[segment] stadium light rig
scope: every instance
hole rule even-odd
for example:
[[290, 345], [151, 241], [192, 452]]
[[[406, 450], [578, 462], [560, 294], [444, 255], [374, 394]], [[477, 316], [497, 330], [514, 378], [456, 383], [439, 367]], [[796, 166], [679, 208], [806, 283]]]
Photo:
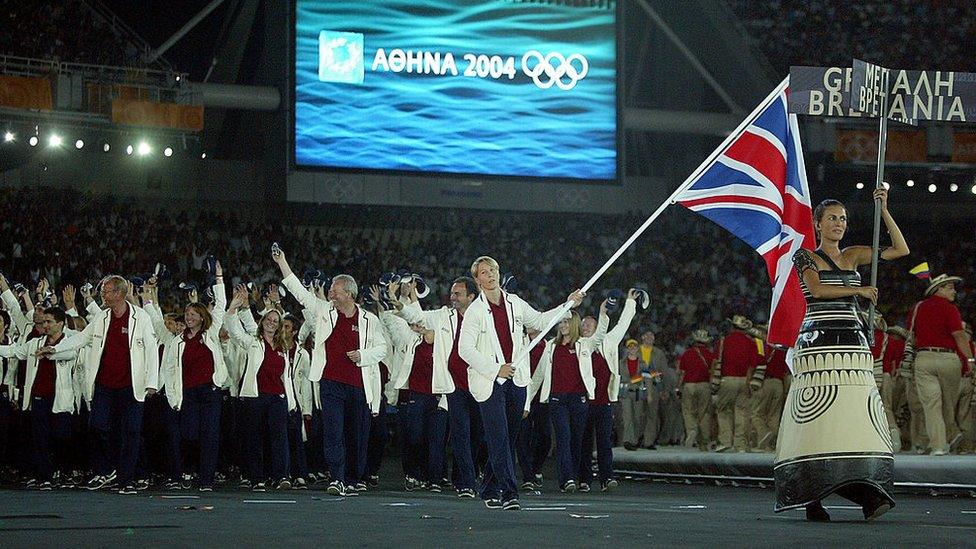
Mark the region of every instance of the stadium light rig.
[[82, 139], [78, 139], [75, 143], [75, 148], [79, 150], [80, 150], [84, 147], [85, 143]]
[[908, 179], [906, 182], [906, 186], [910, 188], [913, 187], [914, 187], [915, 183], [913, 179]]
[[171, 157], [173, 154], [173, 149], [170, 147], [166, 147], [163, 152], [164, 156], [167, 157]]
[[862, 190], [864, 187], [864, 183], [860, 182], [857, 182], [855, 186], [857, 188], [855, 189]]
[[31, 147], [35, 147], [37, 146], [39, 141], [38, 137], [35, 135], [29, 138], [28, 143]]

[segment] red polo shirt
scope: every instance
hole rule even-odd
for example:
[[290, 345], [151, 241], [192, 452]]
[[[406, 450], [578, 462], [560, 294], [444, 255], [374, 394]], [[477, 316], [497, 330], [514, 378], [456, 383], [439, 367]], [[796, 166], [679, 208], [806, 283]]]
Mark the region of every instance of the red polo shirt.
[[506, 310], [507, 304], [503, 294], [499, 304], [495, 305], [488, 300], [489, 307], [491, 312], [495, 330], [500, 345], [503, 352], [505, 363], [511, 363], [512, 359], [513, 345], [513, 341]]
[[211, 351], [204, 343], [202, 330], [193, 337], [188, 337], [188, 331], [183, 334], [185, 344], [182, 357], [182, 378], [184, 391], [200, 386], [213, 383], [214, 366], [214, 359]]
[[[33, 397], [54, 397], [55, 391], [57, 372], [55, 362], [48, 357], [38, 359], [37, 370], [31, 392]], [[45, 346], [54, 346], [63, 339], [63, 334], [57, 340], [47, 339]]]
[[899, 367], [905, 348], [906, 343], [903, 339], [896, 337], [889, 336], [889, 341], [883, 365], [883, 371], [893, 375]]
[[432, 394], [433, 351], [433, 345], [423, 340], [416, 347], [410, 375], [408, 381], [408, 385], [411, 391], [426, 394]]
[[601, 353], [595, 352], [592, 356], [592, 369], [595, 380], [595, 386], [594, 399], [588, 402], [591, 405], [596, 406], [609, 404], [609, 386], [611, 374], [609, 365]]
[[695, 344], [684, 352], [679, 358], [678, 367], [680, 371], [684, 372], [683, 383], [698, 383], [709, 382], [710, 378], [710, 367], [715, 358], [715, 353], [705, 345]]
[[952, 302], [938, 295], [933, 295], [918, 304], [913, 327], [910, 313], [908, 329], [915, 332], [915, 347], [918, 351], [926, 347], [936, 347], [956, 351], [956, 344], [952, 333], [963, 329], [961, 316], [958, 309]]
[[460, 358], [458, 345], [460, 330], [463, 320], [463, 316], [458, 312], [458, 327], [454, 334], [453, 345], [448, 361], [448, 368], [454, 382], [456, 388], [469, 392], [468, 375], [468, 365], [464, 360]]
[[753, 368], [762, 362], [762, 358], [758, 350], [756, 342], [753, 338], [740, 331], [733, 331], [725, 337], [723, 346], [722, 365], [722, 376], [735, 377], [742, 377], [747, 375], [749, 369]]
[[286, 393], [283, 381], [283, 377], [285, 369], [285, 358], [284, 351], [280, 351], [276, 350], [265, 341], [263, 341], [265, 352], [264, 357], [257, 374], [258, 394], [282, 395]]
[[349, 318], [337, 311], [337, 319], [332, 333], [325, 342], [326, 356], [326, 364], [322, 379], [333, 381], [361, 388], [363, 387], [362, 373], [358, 365], [347, 356], [347, 352], [359, 350], [358, 318], [360, 313], [357, 307], [353, 316]]
[[579, 394], [585, 394], [586, 390], [581, 376], [579, 362], [574, 345], [559, 344], [554, 347], [551, 386], [550, 394], [562, 394], [566, 393]]
[[780, 349], [772, 348], [767, 363], [766, 374], [766, 378], [773, 378], [783, 380], [789, 372], [789, 368], [786, 359], [786, 353]]
[[127, 303], [125, 312], [121, 317], [117, 317], [109, 311], [110, 323], [107, 331], [99, 368], [96, 378], [96, 382], [109, 389], [120, 389], [132, 386], [131, 363], [129, 344], [128, 322], [131, 312]]
[[545, 342], [543, 341], [530, 350], [529, 354], [530, 366], [530, 372], [533, 376], [545, 351]]

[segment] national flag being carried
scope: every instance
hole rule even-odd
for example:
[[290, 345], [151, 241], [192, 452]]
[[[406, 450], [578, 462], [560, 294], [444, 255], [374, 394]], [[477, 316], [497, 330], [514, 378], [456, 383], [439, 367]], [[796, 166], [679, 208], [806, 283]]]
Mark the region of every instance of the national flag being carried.
[[765, 261], [772, 289], [768, 339], [770, 343], [792, 347], [795, 343], [806, 309], [806, 305], [792, 259], [797, 250], [816, 248], [811, 205], [796, 116], [787, 112], [789, 78], [786, 78], [693, 174], [684, 190], [674, 197], [674, 201], [708, 218], [750, 245]]

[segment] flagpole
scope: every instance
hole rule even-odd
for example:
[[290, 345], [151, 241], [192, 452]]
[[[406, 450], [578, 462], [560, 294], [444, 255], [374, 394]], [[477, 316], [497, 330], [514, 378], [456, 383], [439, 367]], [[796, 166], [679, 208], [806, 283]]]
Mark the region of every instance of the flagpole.
[[[888, 73], [885, 73], [885, 92], [879, 126], [878, 154], [875, 189], [883, 189], [886, 151], [888, 90]], [[877, 286], [877, 274], [879, 258], [881, 215], [881, 199], [875, 199], [875, 209], [874, 213], [870, 284], [873, 288]], [[876, 312], [875, 302], [869, 304], [868, 319], [868, 324], [865, 328], [869, 344], [874, 345], [874, 324]]]
[[[580, 289], [584, 292], [588, 291], [606, 271], [646, 230], [660, 215], [666, 208], [675, 202], [676, 197], [686, 190], [711, 164], [718, 156], [725, 152], [730, 145], [754, 120], [771, 102], [775, 100], [789, 84], [788, 75], [725, 139], [720, 146], [707, 157], [686, 179], [651, 215]], [[547, 325], [528, 345], [523, 347], [518, 356], [514, 358], [512, 364], [517, 364], [526, 358], [529, 353], [563, 317], [572, 307], [572, 302], [568, 301], [559, 308], [559, 313], [552, 318]], [[504, 379], [498, 378], [499, 384], [504, 383]]]

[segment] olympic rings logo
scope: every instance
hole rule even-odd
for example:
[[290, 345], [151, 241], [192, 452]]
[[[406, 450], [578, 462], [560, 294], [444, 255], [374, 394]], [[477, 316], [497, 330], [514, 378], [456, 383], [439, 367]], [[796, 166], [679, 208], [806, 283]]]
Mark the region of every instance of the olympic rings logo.
[[587, 59], [583, 55], [575, 53], [565, 57], [560, 52], [552, 52], [545, 55], [533, 49], [525, 53], [522, 58], [522, 68], [524, 73], [532, 79], [536, 86], [542, 89], [549, 89], [554, 85], [565, 91], [571, 90], [587, 75], [589, 67]]

